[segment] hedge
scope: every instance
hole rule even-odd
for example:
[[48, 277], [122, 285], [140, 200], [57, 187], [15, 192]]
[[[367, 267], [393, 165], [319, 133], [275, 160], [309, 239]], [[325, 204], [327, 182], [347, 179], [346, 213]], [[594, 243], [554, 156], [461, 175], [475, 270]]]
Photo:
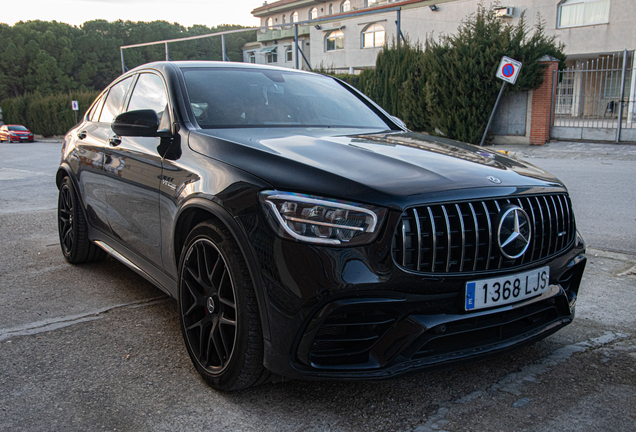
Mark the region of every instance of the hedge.
[[3, 120], [5, 124], [20, 124], [26, 126], [34, 133], [48, 137], [56, 135], [63, 135], [75, 125], [75, 116], [71, 104], [73, 100], [77, 100], [79, 105], [78, 122], [94, 100], [99, 94], [99, 90], [82, 92], [44, 96], [37, 93], [1, 100], [0, 105], [2, 109]]

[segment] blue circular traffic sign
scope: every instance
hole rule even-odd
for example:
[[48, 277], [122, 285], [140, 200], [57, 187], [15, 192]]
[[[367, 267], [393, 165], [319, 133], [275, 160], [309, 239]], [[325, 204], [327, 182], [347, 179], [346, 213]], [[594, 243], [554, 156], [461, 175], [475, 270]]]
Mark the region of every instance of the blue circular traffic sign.
[[510, 63], [506, 63], [502, 69], [502, 74], [507, 78], [509, 78], [514, 75], [514, 66]]

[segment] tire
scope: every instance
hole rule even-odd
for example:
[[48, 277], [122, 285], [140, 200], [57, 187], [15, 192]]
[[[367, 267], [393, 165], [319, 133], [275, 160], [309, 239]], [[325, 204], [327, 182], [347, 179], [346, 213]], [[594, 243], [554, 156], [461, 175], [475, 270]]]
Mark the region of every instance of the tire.
[[102, 260], [106, 255], [105, 251], [89, 240], [88, 235], [88, 226], [72, 183], [68, 176], [61, 181], [58, 200], [58, 229], [61, 249], [65, 259], [70, 263], [77, 264]]
[[213, 388], [226, 391], [243, 389], [266, 381], [270, 375], [263, 365], [263, 336], [259, 312], [253, 285], [244, 257], [230, 233], [225, 227], [208, 221], [197, 225], [188, 235], [180, 259], [178, 297], [181, 329], [188, 352], [195, 367], [204, 380]]

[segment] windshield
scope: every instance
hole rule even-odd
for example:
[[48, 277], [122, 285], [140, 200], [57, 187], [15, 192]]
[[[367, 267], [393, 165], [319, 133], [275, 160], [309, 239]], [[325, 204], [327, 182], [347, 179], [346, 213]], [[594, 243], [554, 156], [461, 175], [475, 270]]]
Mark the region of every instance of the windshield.
[[392, 128], [368, 106], [332, 78], [319, 75], [273, 70], [257, 70], [230, 68], [189, 68], [183, 70], [192, 109], [200, 128], [277, 127], [342, 127], [369, 128], [385, 130]]
[[12, 131], [27, 131], [28, 129], [26, 127], [17, 125], [19, 126], [9, 126], [8, 129]]

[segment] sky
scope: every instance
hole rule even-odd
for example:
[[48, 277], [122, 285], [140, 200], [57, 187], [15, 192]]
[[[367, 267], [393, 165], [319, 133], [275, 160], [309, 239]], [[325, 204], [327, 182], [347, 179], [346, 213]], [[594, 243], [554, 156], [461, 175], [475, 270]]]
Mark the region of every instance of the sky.
[[57, 21], [79, 26], [87, 21], [98, 19], [104, 19], [108, 21], [126, 20], [135, 21], [148, 21], [163, 20], [172, 23], [176, 22], [186, 27], [196, 24], [201, 24], [212, 27], [222, 24], [239, 24], [247, 26], [259, 26], [259, 20], [253, 17], [250, 12], [263, 4], [262, 0], [10, 0], [6, 0], [0, 10], [0, 22], [13, 25], [17, 22], [30, 20]]

